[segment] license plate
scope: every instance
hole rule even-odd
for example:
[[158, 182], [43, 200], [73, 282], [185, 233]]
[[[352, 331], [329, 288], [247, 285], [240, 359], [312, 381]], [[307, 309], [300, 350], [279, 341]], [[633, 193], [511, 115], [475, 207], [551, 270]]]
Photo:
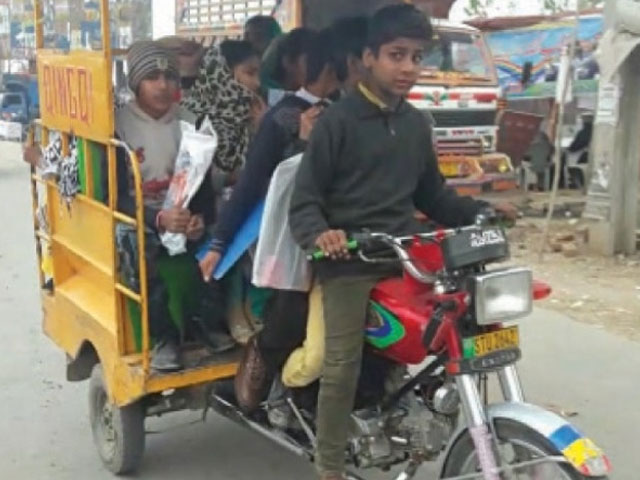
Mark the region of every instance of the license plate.
[[483, 356], [499, 351], [509, 349], [518, 348], [519, 344], [519, 333], [517, 327], [511, 327], [493, 332], [464, 339], [464, 358], [471, 358]]

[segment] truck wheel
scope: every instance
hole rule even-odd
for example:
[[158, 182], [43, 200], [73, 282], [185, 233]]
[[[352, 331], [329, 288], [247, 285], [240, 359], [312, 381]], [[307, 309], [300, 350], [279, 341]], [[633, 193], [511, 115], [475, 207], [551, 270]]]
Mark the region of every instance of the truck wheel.
[[110, 402], [106, 391], [102, 366], [98, 363], [93, 367], [89, 385], [89, 413], [94, 442], [101, 458], [108, 470], [117, 475], [123, 475], [135, 471], [139, 465], [144, 451], [145, 441], [144, 421], [145, 417], [144, 410], [140, 401], [120, 408]]

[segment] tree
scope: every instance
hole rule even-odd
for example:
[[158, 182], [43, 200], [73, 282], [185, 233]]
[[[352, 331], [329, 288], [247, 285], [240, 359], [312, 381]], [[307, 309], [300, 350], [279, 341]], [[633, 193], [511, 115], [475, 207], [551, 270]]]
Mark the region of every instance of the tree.
[[468, 3], [464, 10], [467, 15], [471, 17], [478, 17], [487, 18], [489, 15], [488, 9], [493, 5], [495, 0], [468, 0]]
[[573, 10], [577, 3], [581, 11], [594, 8], [601, 8], [604, 6], [605, 0], [576, 0], [556, 0], [544, 0], [544, 12], [554, 14], [569, 10]]
[[569, 0], [544, 0], [544, 11], [547, 13], [555, 14], [569, 9]]

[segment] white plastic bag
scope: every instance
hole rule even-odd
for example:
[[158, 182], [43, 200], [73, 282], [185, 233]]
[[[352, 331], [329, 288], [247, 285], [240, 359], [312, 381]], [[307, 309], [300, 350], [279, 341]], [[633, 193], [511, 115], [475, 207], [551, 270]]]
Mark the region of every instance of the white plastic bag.
[[[168, 209], [178, 206], [186, 209], [200, 187], [211, 164], [218, 142], [217, 136], [208, 119], [203, 124], [200, 130], [196, 132], [193, 126], [185, 122], [181, 122], [182, 137], [174, 171], [164, 204], [163, 208]], [[160, 235], [161, 241], [171, 256], [177, 255], [186, 252], [187, 239], [185, 234], [166, 232]]]
[[276, 169], [271, 180], [266, 199], [253, 266], [252, 283], [257, 286], [284, 290], [309, 291], [312, 277], [311, 267], [304, 252], [295, 241], [290, 231], [288, 221], [289, 208], [294, 186], [295, 177], [303, 154], [299, 154], [284, 161]]

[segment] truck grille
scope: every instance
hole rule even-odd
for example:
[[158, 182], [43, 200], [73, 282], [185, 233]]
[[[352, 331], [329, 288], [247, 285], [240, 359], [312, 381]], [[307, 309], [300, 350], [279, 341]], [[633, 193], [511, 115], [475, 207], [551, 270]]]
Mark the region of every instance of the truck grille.
[[443, 110], [431, 109], [429, 112], [435, 120], [435, 127], [440, 128], [475, 126], [495, 125], [496, 114], [496, 110]]
[[436, 138], [436, 151], [439, 156], [482, 156], [484, 151], [482, 138], [456, 139], [448, 139]]

